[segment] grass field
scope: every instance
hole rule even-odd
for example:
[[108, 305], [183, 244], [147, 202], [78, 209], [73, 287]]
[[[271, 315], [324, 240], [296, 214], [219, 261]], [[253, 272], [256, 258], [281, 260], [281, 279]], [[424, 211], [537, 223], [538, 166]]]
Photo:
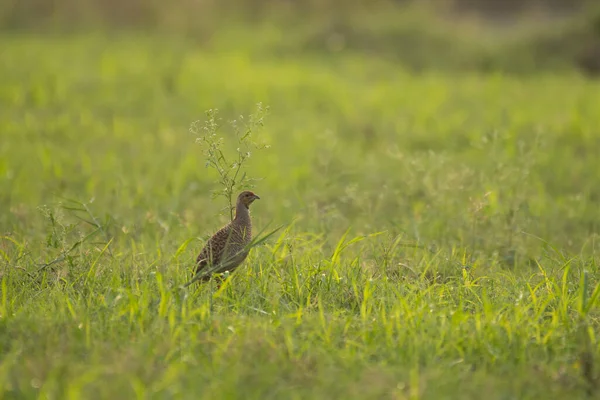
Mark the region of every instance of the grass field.
[[[221, 43], [211, 51], [190, 40], [136, 34], [49, 36], [3, 34], [0, 40], [0, 285], [0, 397], [7, 399], [255, 398], [480, 399], [594, 398], [600, 395], [598, 376], [600, 312], [598, 232], [600, 228], [600, 85], [568, 71], [516, 77], [494, 74], [427, 72], [411, 74], [392, 62], [345, 52], [333, 57], [271, 55]], [[215, 170], [205, 167], [204, 151], [188, 128], [195, 121], [206, 121], [205, 110], [217, 108], [224, 127], [218, 131], [231, 155], [237, 147], [227, 121], [255, 113], [257, 102], [270, 109], [262, 130], [254, 131], [254, 139], [271, 147], [253, 153], [246, 170], [261, 198], [252, 209], [256, 230], [284, 227], [252, 251], [245, 264], [218, 290], [212, 285], [181, 289], [191, 276], [194, 258], [208, 236], [228, 220], [223, 199], [212, 199], [211, 191], [220, 189]]]

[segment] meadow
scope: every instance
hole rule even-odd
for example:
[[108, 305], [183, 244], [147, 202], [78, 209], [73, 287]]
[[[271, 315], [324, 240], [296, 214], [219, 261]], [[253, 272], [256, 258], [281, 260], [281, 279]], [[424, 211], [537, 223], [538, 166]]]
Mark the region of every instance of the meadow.
[[[0, 399], [260, 398], [475, 399], [593, 398], [599, 395], [600, 280], [597, 242], [600, 225], [600, 84], [568, 69], [521, 75], [453, 70], [409, 70], [388, 59], [348, 51], [333, 55], [270, 53], [253, 45], [250, 35], [259, 43], [282, 39], [267, 28], [253, 35], [242, 31], [214, 37], [211, 47], [187, 37], [135, 33], [1, 34], [0, 45]], [[261, 198], [251, 208], [257, 231], [282, 228], [253, 249], [244, 265], [218, 289], [212, 284], [181, 288], [190, 279], [195, 257], [206, 239], [229, 219], [224, 199], [211, 194], [221, 189], [216, 171], [206, 166], [205, 151], [190, 128], [196, 120], [201, 127], [215, 108], [220, 129], [215, 132], [228, 155], [236, 155], [235, 127], [252, 126], [252, 139], [269, 147], [255, 149], [243, 167]]]

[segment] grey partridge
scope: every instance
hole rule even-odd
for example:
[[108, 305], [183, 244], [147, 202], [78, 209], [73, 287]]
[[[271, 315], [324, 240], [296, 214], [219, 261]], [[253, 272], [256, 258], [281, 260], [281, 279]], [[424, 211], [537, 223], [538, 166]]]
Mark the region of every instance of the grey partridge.
[[237, 197], [235, 218], [228, 224], [215, 233], [207, 242], [205, 246], [199, 254], [197, 258], [195, 275], [201, 272], [207, 273], [199, 279], [203, 281], [210, 280], [211, 275], [217, 273], [222, 273], [226, 271], [233, 272], [246, 258], [249, 252], [248, 246], [252, 239], [252, 227], [249, 206], [257, 199], [261, 197], [250, 191], [244, 191]]

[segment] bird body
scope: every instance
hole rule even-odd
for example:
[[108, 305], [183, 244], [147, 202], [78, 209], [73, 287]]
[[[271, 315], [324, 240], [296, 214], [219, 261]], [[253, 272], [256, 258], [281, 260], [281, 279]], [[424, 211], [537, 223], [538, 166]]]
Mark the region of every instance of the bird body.
[[260, 197], [250, 191], [245, 191], [239, 194], [236, 204], [236, 214], [234, 219], [228, 224], [215, 233], [207, 242], [205, 246], [197, 257], [196, 264], [195, 275], [201, 272], [207, 272], [200, 280], [208, 281], [213, 273], [222, 273], [226, 271], [232, 272], [239, 267], [248, 255], [249, 251], [247, 247], [251, 242], [252, 238], [252, 226], [249, 207], [252, 202]]

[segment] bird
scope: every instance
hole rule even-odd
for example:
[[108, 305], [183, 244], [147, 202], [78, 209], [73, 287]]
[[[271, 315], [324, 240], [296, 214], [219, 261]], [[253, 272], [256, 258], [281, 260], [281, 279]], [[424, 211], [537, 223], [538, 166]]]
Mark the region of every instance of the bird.
[[198, 279], [204, 282], [209, 281], [213, 274], [223, 273], [228, 270], [231, 273], [241, 265], [248, 255], [249, 251], [247, 247], [251, 242], [252, 238], [252, 226], [249, 208], [252, 203], [260, 197], [251, 191], [243, 191], [237, 196], [235, 218], [228, 224], [216, 232], [208, 241], [197, 257], [194, 276], [198, 276], [200, 272], [206, 273]]

